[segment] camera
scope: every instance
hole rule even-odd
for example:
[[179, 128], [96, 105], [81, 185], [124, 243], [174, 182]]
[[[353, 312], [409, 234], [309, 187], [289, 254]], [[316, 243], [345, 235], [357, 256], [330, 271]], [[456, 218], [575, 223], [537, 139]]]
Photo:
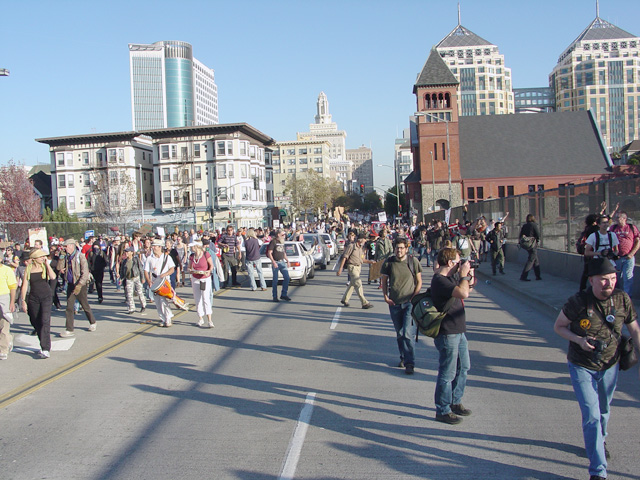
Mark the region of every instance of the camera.
[[587, 338], [587, 342], [595, 348], [592, 352], [593, 360], [597, 363], [601, 363], [602, 355], [608, 344], [600, 340], [591, 338]]
[[604, 258], [606, 258], [610, 260], [615, 260], [619, 259], [619, 256], [614, 253], [610, 248], [606, 248], [601, 251], [599, 255]]

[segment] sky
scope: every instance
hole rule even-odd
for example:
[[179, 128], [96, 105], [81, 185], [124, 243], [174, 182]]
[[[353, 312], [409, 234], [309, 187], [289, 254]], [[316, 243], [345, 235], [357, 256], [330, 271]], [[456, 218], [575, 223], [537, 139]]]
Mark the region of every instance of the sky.
[[[214, 70], [219, 94], [219, 123], [246, 122], [278, 141], [295, 140], [297, 132], [308, 131], [316, 113], [316, 102], [320, 91], [326, 92], [333, 121], [347, 133], [347, 149], [365, 145], [373, 148], [375, 185], [393, 184], [389, 170], [375, 165], [393, 165], [394, 140], [401, 135], [417, 105], [412, 88], [431, 48], [457, 26], [458, 0], [324, 0], [164, 1], [113, 0], [106, 2], [4, 0], [2, 7], [3, 22], [0, 31], [0, 68], [10, 69], [10, 76], [0, 78], [0, 165], [12, 160], [27, 165], [50, 162], [48, 146], [35, 142], [37, 138], [132, 130], [128, 44], [180, 39], [192, 44], [194, 57]], [[564, 49], [589, 25], [596, 15], [596, 0], [460, 0], [461, 24], [499, 48], [512, 72], [514, 88], [548, 86], [548, 76]], [[600, 17], [633, 34], [640, 35], [640, 0], [600, 0]]]

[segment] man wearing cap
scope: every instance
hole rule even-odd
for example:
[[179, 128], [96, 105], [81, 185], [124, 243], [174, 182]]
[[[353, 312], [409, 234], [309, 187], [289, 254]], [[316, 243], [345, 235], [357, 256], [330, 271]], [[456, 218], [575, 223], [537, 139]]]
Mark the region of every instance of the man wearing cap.
[[13, 346], [12, 337], [10, 333], [10, 325], [13, 320], [13, 313], [15, 310], [15, 306], [17, 283], [13, 269], [6, 265], [0, 263], [0, 360], [6, 360]]
[[[160, 283], [162, 279], [171, 275], [175, 269], [175, 265], [170, 255], [163, 253], [164, 242], [160, 239], [152, 241], [152, 253], [147, 257], [144, 269], [146, 281], [150, 288], [152, 288]], [[154, 294], [154, 301], [160, 318], [161, 326], [169, 328], [172, 324], [172, 319], [173, 315], [169, 306], [168, 299], [158, 294]]]
[[[225, 282], [225, 287], [238, 286], [242, 285], [237, 280], [237, 272], [241, 253], [240, 250], [241, 242], [239, 238], [235, 235], [233, 226], [229, 225], [226, 230], [226, 232], [219, 237], [218, 244], [223, 252], [222, 257], [224, 266]], [[229, 268], [231, 271], [231, 282], [229, 279]]]
[[75, 239], [67, 239], [63, 243], [66, 253], [65, 257], [59, 261], [57, 267], [59, 272], [65, 277], [67, 284], [66, 328], [61, 337], [72, 337], [75, 335], [74, 330], [74, 305], [77, 298], [84, 311], [90, 323], [89, 329], [90, 333], [96, 330], [96, 320], [89, 305], [87, 297], [88, 285], [90, 278], [90, 273], [86, 257], [78, 251]]
[[343, 296], [341, 302], [345, 307], [349, 306], [349, 300], [353, 294], [354, 288], [362, 304], [362, 309], [368, 309], [373, 307], [364, 296], [362, 282], [360, 276], [362, 263], [367, 263], [372, 264], [376, 262], [366, 259], [363, 247], [367, 238], [365, 234], [359, 234], [356, 241], [345, 248], [336, 276], [340, 276], [345, 265], [347, 265], [350, 282]]
[[588, 270], [589, 284], [587, 290], [578, 293], [569, 299], [555, 321], [554, 331], [570, 342], [567, 355], [569, 371], [574, 391], [581, 409], [583, 434], [586, 451], [589, 462], [590, 480], [599, 480], [607, 478], [607, 460], [609, 453], [606, 447], [607, 426], [610, 414], [610, 406], [617, 383], [618, 371], [618, 347], [624, 323], [631, 334], [636, 350], [640, 344], [640, 328], [637, 322], [637, 314], [628, 294], [616, 288], [616, 270], [608, 259], [600, 257], [590, 261]]
[[134, 292], [138, 297], [141, 304], [140, 314], [144, 315], [146, 308], [146, 300], [143, 287], [144, 277], [144, 267], [138, 255], [135, 255], [135, 248], [131, 246], [125, 249], [125, 257], [121, 262], [118, 269], [118, 275], [121, 279], [126, 280], [125, 285], [125, 291], [126, 301], [128, 308], [127, 314], [133, 314], [135, 311]]

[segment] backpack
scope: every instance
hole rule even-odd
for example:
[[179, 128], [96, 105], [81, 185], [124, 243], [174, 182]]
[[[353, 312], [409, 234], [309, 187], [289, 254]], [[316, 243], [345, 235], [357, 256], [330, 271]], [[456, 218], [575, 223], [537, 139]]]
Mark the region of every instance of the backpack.
[[436, 338], [439, 333], [441, 323], [455, 299], [453, 297], [448, 300], [444, 307], [442, 312], [438, 311], [433, 302], [430, 287], [425, 292], [414, 296], [411, 301], [413, 306], [411, 312], [412, 318], [418, 328], [419, 333], [432, 338]]

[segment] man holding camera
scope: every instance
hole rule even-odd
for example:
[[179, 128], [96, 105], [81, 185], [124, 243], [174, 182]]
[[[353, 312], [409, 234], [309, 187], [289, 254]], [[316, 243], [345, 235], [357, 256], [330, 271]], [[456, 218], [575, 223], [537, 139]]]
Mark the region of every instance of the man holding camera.
[[452, 297], [454, 300], [441, 324], [439, 333], [433, 341], [439, 353], [439, 366], [435, 392], [436, 420], [454, 426], [462, 421], [461, 416], [469, 416], [473, 412], [462, 405], [462, 399], [466, 385], [467, 373], [470, 368], [470, 360], [466, 335], [466, 321], [464, 305], [462, 301], [469, 296], [473, 283], [473, 271], [469, 261], [461, 262], [459, 251], [454, 248], [442, 248], [437, 257], [438, 268], [432, 279], [431, 286], [431, 295], [434, 306], [441, 312]]
[[625, 292], [615, 288], [616, 282], [616, 270], [609, 260], [601, 257], [592, 260], [588, 266], [589, 286], [586, 292], [580, 292], [569, 299], [555, 321], [554, 329], [556, 333], [570, 342], [567, 355], [570, 377], [581, 410], [583, 435], [587, 455], [590, 463], [589, 468], [590, 480], [601, 480], [607, 478], [607, 460], [609, 453], [606, 448], [607, 425], [610, 414], [610, 405], [617, 383], [618, 369], [618, 347], [621, 335], [622, 325], [625, 324], [637, 349], [640, 344], [640, 328], [637, 322], [637, 314], [629, 297]]
[[607, 215], [600, 215], [598, 219], [598, 230], [590, 235], [586, 240], [584, 257], [589, 258], [608, 258], [614, 266], [618, 253], [618, 248], [619, 242], [616, 234], [608, 231], [610, 223], [610, 217]]

